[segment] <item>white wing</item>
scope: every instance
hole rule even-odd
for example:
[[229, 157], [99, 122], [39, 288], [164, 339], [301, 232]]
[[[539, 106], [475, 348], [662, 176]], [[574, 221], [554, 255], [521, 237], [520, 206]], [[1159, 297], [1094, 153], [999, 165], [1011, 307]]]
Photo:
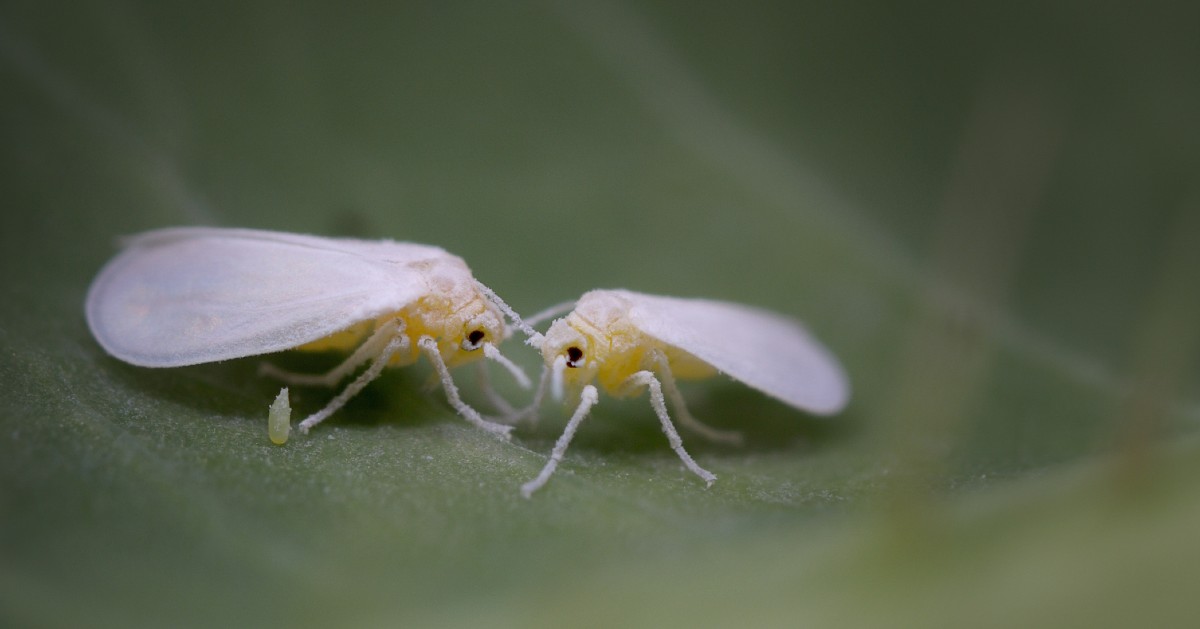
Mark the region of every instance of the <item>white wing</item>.
[[86, 303], [87, 320], [95, 338], [113, 356], [136, 365], [152, 367], [182, 366], [273, 352], [295, 347], [408, 305], [428, 292], [420, 270], [412, 266], [422, 260], [456, 258], [436, 247], [405, 243], [322, 238], [243, 229], [175, 228], [145, 233], [126, 241], [126, 249], [108, 263], [92, 283]]
[[838, 361], [797, 322], [771, 312], [738, 304], [708, 300], [654, 296], [625, 291], [611, 291], [626, 299], [631, 306], [628, 316], [635, 327], [649, 336], [690, 353], [737, 380], [795, 407], [817, 414], [833, 414], [845, 407], [849, 396], [849, 382]]

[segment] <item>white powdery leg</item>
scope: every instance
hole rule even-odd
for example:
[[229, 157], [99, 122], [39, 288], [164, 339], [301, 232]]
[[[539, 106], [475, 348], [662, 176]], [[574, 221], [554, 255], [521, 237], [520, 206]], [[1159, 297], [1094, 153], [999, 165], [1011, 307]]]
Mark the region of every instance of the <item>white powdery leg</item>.
[[689, 470], [704, 480], [707, 486], [711, 486], [717, 477], [699, 466], [686, 451], [682, 446], [682, 442], [669, 417], [660, 383], [652, 372], [646, 371], [641, 371], [634, 374], [627, 379], [624, 386], [646, 386], [649, 391], [652, 405], [661, 422], [663, 432], [667, 437], [671, 447]]
[[549, 369], [543, 369], [531, 403], [527, 406], [518, 410], [514, 410], [502, 418], [505, 423], [514, 424], [524, 420], [528, 420], [530, 425], [536, 425], [538, 418], [538, 412], [544, 400], [546, 392], [549, 386], [550, 377], [550, 373]]
[[349, 375], [352, 371], [378, 354], [380, 348], [387, 340], [400, 334], [404, 330], [403, 320], [393, 319], [384, 323], [343, 362], [325, 374], [302, 374], [281, 369], [268, 362], [261, 363], [259, 367], [259, 375], [270, 377], [293, 386], [317, 386], [332, 387]]
[[497, 363], [507, 370], [521, 388], [528, 389], [532, 386], [528, 377], [523, 370], [501, 354], [498, 348], [494, 344], [488, 343], [483, 344], [483, 351], [486, 358]]
[[378, 377], [391, 358], [396, 352], [407, 349], [409, 342], [408, 337], [401, 335], [388, 342], [384, 349], [365, 372], [345, 388], [321, 410], [309, 416], [298, 425], [301, 432], [307, 434], [311, 428], [317, 425], [343, 406], [350, 399], [359, 392], [370, 382]]
[[544, 400], [546, 392], [549, 386], [551, 374], [548, 369], [544, 368], [532, 401], [528, 407], [520, 412], [519, 419], [529, 419], [531, 425], [536, 425], [538, 418], [538, 412]]
[[418, 341], [418, 346], [426, 355], [433, 364], [441, 380], [444, 391], [450, 404], [462, 417], [483, 430], [500, 436], [506, 439], [510, 439], [510, 433], [513, 427], [488, 421], [484, 419], [477, 411], [462, 401], [457, 388], [451, 377], [448, 369], [438, 349], [436, 341], [432, 337], [424, 336]]
[[660, 350], [654, 350], [648, 354], [650, 361], [662, 379], [662, 385], [676, 412], [678, 419], [682, 425], [714, 442], [740, 446], [743, 442], [742, 433], [735, 431], [727, 431], [714, 428], [696, 419], [689, 411], [675, 381], [666, 356]]
[[530, 498], [532, 494], [546, 484], [562, 459], [580, 424], [598, 400], [598, 393], [594, 385], [586, 385], [581, 393], [581, 401], [569, 421], [564, 431], [557, 441], [548, 461], [536, 478], [522, 485], [521, 492], [525, 498]]
[[478, 361], [476, 364], [478, 385], [484, 395], [492, 406], [500, 413], [503, 418], [512, 418], [517, 415], [517, 411], [492, 387], [486, 362]]

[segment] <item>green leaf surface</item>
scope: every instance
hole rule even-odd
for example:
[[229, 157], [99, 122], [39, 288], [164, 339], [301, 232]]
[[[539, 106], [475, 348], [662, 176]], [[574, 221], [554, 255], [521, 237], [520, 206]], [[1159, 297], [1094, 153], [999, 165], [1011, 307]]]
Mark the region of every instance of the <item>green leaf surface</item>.
[[[0, 4], [0, 495], [0, 626], [616, 626], [1189, 626], [1200, 611], [1192, 590], [1200, 574], [1200, 364], [1200, 233], [1197, 9], [1168, 4], [1130, 8], [1023, 3], [893, 5], [888, 3], [705, 5], [679, 2], [403, 3], [101, 3], [14, 2]], [[571, 409], [551, 404], [509, 444], [468, 426], [427, 383], [427, 365], [390, 371], [314, 432], [277, 447], [267, 439], [267, 409], [280, 385], [257, 376], [258, 358], [166, 370], [135, 368], [106, 355], [90, 336], [81, 307], [90, 281], [126, 233], [188, 223], [430, 242], [465, 257], [480, 278], [525, 314], [603, 286], [747, 302], [801, 318], [843, 361], [855, 387], [851, 407], [834, 419], [811, 418], [724, 378], [684, 384], [690, 408], [704, 422], [745, 433], [744, 447], [719, 446], [685, 432], [685, 446], [719, 481], [707, 490], [670, 451], [645, 398], [601, 399], [549, 485], [526, 501], [517, 489], [540, 470]], [[296, 419], [323, 407], [331, 392], [294, 386]], [[328, 369], [337, 356], [271, 356], [291, 369]], [[503, 349], [532, 373], [540, 357], [514, 339]], [[455, 374], [470, 403], [486, 408], [470, 369]], [[505, 383], [501, 392], [518, 404], [529, 394]]]

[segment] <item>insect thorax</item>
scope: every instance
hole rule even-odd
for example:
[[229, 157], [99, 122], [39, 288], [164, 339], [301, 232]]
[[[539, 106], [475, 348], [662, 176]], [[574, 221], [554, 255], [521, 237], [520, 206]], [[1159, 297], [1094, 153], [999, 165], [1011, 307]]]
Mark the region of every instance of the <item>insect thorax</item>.
[[564, 377], [565, 382], [576, 387], [595, 381], [611, 394], [616, 394], [628, 377], [642, 368], [646, 351], [660, 346], [630, 325], [626, 319], [611, 312], [605, 312], [594, 320], [586, 315], [596, 313], [578, 309], [552, 327], [547, 336], [549, 342], [555, 346], [552, 351], [555, 355], [566, 353], [570, 347], [578, 346], [583, 353], [583, 358], [579, 367], [565, 370]]
[[484, 330], [487, 343], [499, 343], [504, 338], [505, 330], [502, 314], [480, 293], [467, 267], [458, 258], [448, 257], [414, 263], [414, 270], [420, 273], [425, 283], [425, 294], [417, 300], [398, 310], [353, 325], [344, 330], [302, 346], [298, 349], [310, 351], [338, 350], [351, 351], [365, 340], [378, 327], [390, 320], [400, 320], [403, 335], [409, 338], [408, 350], [397, 353], [389, 363], [395, 367], [415, 363], [420, 356], [419, 341], [425, 336], [437, 341], [439, 352], [447, 365], [452, 367], [482, 357], [482, 352], [463, 350], [463, 341], [472, 330]]
[[610, 394], [617, 395], [628, 392], [623, 385], [632, 374], [644, 369], [658, 371], [650, 354], [655, 351], [665, 356], [674, 375], [682, 380], [710, 377], [716, 372], [709, 364], [681, 349], [649, 336], [636, 327], [628, 315], [630, 304], [618, 294], [606, 290], [584, 294], [574, 311], [557, 324], [563, 327], [557, 352], [565, 351], [569, 343], [565, 342], [573, 335], [586, 339], [588, 355], [583, 369], [568, 369], [564, 375], [566, 382], [579, 386], [594, 380]]

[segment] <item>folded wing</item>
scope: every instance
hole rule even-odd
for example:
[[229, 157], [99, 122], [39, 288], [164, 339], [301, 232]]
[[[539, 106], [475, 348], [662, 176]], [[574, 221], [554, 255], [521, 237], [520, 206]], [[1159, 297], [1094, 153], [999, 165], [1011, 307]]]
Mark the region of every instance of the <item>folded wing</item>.
[[640, 331], [669, 345], [677, 347], [705, 361], [729, 376], [799, 409], [822, 415], [836, 413], [846, 405], [849, 397], [849, 382], [839, 362], [796, 321], [761, 309], [719, 301], [654, 296], [626, 291], [619, 291], [631, 304], [629, 318]]
[[279, 351], [314, 341], [358, 322], [391, 313], [419, 299], [428, 290], [420, 270], [420, 261], [453, 256], [435, 247], [405, 243], [333, 239], [237, 229], [179, 228], [150, 232], [136, 237], [100, 272], [90, 289], [86, 305], [87, 321], [99, 343], [111, 354], [133, 364], [151, 367], [183, 366]]

